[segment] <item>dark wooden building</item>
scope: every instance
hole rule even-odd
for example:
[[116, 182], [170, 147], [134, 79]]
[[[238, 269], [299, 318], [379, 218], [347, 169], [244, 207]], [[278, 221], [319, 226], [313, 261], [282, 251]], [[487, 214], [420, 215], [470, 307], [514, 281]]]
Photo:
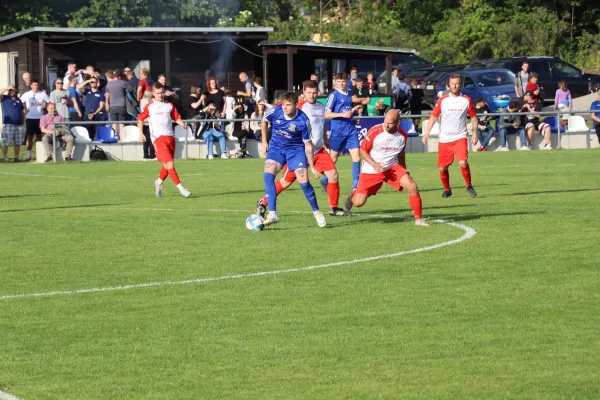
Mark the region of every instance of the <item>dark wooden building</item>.
[[14, 76], [9, 80], [22, 87], [22, 74], [29, 71], [34, 79], [39, 79], [47, 90], [54, 76], [63, 76], [69, 61], [76, 61], [78, 69], [91, 65], [101, 70], [129, 67], [137, 71], [142, 67], [148, 67], [154, 79], [159, 73], [164, 73], [170, 86], [181, 88], [187, 94], [190, 85], [204, 82], [204, 70], [212, 69], [224, 84], [235, 90], [242, 88], [238, 78], [239, 72], [262, 75], [262, 52], [257, 44], [266, 39], [272, 28], [97, 28], [53, 28], [37, 27], [0, 37], [0, 52], [10, 53], [18, 65], [11, 71], [18, 71], [16, 81]]

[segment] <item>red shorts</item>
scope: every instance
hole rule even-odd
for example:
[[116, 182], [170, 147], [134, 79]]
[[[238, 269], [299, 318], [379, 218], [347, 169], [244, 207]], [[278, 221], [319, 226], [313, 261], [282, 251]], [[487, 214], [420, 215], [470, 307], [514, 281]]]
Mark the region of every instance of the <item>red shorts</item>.
[[175, 147], [176, 145], [175, 138], [172, 136], [160, 136], [155, 140], [153, 144], [158, 162], [163, 163], [170, 162], [174, 160]]
[[438, 148], [438, 167], [443, 168], [450, 166], [453, 163], [455, 156], [458, 161], [467, 161], [468, 157], [468, 143], [466, 137], [461, 139], [447, 143], [439, 143]]
[[398, 164], [395, 164], [389, 169], [381, 173], [372, 174], [362, 173], [360, 175], [359, 182], [355, 193], [362, 194], [375, 195], [385, 182], [395, 190], [400, 191], [404, 190], [403, 189], [399, 181], [409, 172], [404, 167]]
[[[320, 148], [322, 149], [314, 155], [314, 160], [315, 168], [319, 173], [323, 173], [326, 171], [335, 170], [335, 165], [329, 154], [324, 148]], [[290, 183], [296, 181], [296, 176], [294, 171], [289, 171], [286, 163], [283, 169], [282, 175], [282, 179]]]

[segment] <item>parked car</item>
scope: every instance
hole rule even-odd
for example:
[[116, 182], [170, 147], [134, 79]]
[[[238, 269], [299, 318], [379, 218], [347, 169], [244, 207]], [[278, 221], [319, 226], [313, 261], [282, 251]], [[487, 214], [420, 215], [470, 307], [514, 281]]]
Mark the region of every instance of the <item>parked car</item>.
[[[397, 55], [392, 57], [392, 68], [396, 68], [399, 70], [399, 74], [408, 75], [413, 71], [420, 68], [427, 67], [431, 67], [435, 65], [428, 62], [428, 61], [418, 56], [410, 54], [404, 55]], [[378, 87], [380, 92], [384, 92], [386, 87], [386, 77], [385, 64], [382, 69], [378, 70], [378, 74], [376, 80]]]
[[558, 81], [562, 79], [567, 80], [569, 89], [574, 97], [579, 97], [588, 94], [600, 85], [600, 75], [589, 74], [585, 74], [578, 68], [564, 61], [559, 57], [532, 57], [520, 56], [511, 58], [491, 59], [477, 61], [467, 66], [465, 70], [472, 70], [505, 68], [515, 73], [521, 70], [522, 64], [526, 60], [529, 64], [529, 71], [536, 72], [539, 76], [538, 83], [543, 89], [546, 94], [546, 101], [553, 101], [555, 91], [558, 87]]
[[466, 65], [464, 64], [459, 64], [455, 65], [441, 65], [433, 67], [433, 72], [426, 76], [423, 82], [425, 86], [424, 91], [424, 101], [432, 107], [435, 106], [435, 102], [437, 101], [437, 92], [436, 87], [440, 82], [440, 78], [444, 77], [448, 72], [453, 72], [460, 71], [464, 69]]
[[[515, 78], [515, 74], [507, 69], [485, 69], [481, 70], [464, 70], [459, 72], [462, 79], [461, 93], [469, 97], [475, 102], [477, 98], [481, 97], [485, 98], [490, 107], [491, 112], [498, 112], [505, 111], [511, 101], [517, 99], [514, 92]], [[442, 78], [436, 88], [439, 93], [445, 92], [445, 84], [454, 72], [448, 72]]]

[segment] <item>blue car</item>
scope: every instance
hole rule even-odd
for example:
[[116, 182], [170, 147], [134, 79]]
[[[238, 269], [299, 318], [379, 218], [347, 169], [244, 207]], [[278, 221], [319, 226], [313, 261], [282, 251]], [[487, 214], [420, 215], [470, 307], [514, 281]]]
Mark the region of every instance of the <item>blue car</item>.
[[462, 79], [461, 93], [469, 97], [475, 102], [477, 98], [481, 97], [485, 98], [490, 108], [491, 112], [500, 112], [505, 111], [512, 100], [519, 100], [515, 95], [515, 74], [506, 69], [488, 69], [486, 70], [465, 70], [447, 73], [440, 80], [436, 90], [438, 99], [442, 95], [446, 93], [445, 85], [448, 81], [450, 76], [454, 74], [459, 74]]

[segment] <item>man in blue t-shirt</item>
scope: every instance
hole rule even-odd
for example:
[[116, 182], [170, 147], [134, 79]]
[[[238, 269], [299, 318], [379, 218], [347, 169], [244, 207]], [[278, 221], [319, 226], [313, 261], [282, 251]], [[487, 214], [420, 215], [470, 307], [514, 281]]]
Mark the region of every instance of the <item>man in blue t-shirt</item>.
[[77, 85], [77, 77], [73, 75], [68, 77], [68, 86], [69, 100], [68, 98], [69, 106], [69, 121], [83, 121], [83, 106], [81, 92], [80, 94], [76, 87]]
[[[98, 88], [99, 82], [97, 78], [93, 77], [78, 86], [78, 90], [84, 94], [85, 98], [85, 106], [83, 118], [84, 121], [106, 121], [105, 106], [105, 95], [103, 91]], [[99, 125], [87, 125], [88, 133], [91, 139], [94, 140], [96, 131]]]
[[[2, 130], [3, 149], [4, 162], [8, 162], [8, 146], [14, 146], [14, 161], [17, 162], [21, 161], [18, 155], [23, 138], [24, 128], [23, 130], [24, 118], [24, 106], [17, 93], [16, 89], [13, 85], [9, 85], [7, 89], [0, 89], [1, 105], [4, 126]], [[5, 91], [9, 94], [4, 95]]]
[[[352, 106], [352, 93], [346, 89], [346, 85], [348, 78], [345, 73], [339, 73], [334, 76], [336, 90], [329, 94], [325, 108], [325, 119], [331, 119], [331, 133], [329, 138], [330, 148], [330, 154], [333, 161], [336, 162], [339, 154], [345, 146], [349, 150], [352, 160], [352, 167], [353, 187], [356, 188], [360, 174], [360, 154], [359, 150], [360, 144], [356, 127], [351, 115], [363, 105]], [[325, 194], [327, 193], [327, 179], [323, 178], [321, 182], [322, 187]]]
[[590, 110], [598, 110], [598, 112], [592, 113], [591, 112], [591, 117], [593, 122], [593, 126], [595, 129], [598, 138], [599, 144], [600, 142], [600, 89], [597, 93], [598, 99], [591, 104]]
[[[268, 109], [265, 113], [261, 124], [262, 136], [262, 150], [266, 157], [264, 171], [265, 193], [270, 211], [264, 223], [266, 225], [277, 223], [280, 219], [276, 211], [277, 191], [275, 181], [276, 176], [286, 163], [289, 171], [294, 171], [305, 196], [309, 203], [319, 227], [324, 227], [326, 223], [325, 217], [319, 209], [314, 189], [310, 183], [307, 171], [308, 165], [317, 180], [320, 176], [314, 165], [314, 150], [311, 138], [311, 128], [310, 121], [306, 114], [297, 108], [298, 98], [294, 92], [287, 92], [281, 98], [281, 105]], [[269, 122], [272, 126], [272, 137], [270, 143], [267, 143], [268, 129]]]

